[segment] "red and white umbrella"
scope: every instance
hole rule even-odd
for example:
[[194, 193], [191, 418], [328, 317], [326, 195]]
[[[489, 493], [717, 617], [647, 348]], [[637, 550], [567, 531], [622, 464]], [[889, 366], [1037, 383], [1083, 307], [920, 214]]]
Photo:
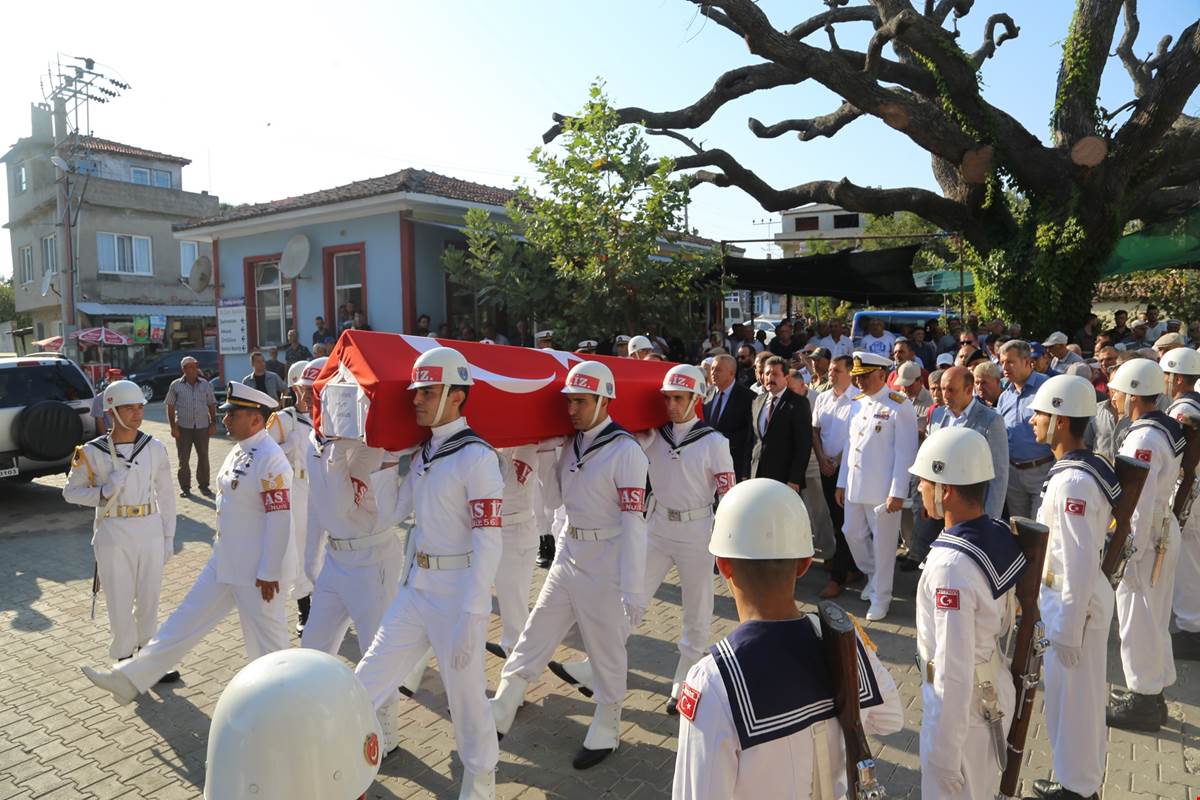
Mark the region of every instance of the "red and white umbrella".
[[56, 352], [61, 350], [63, 342], [62, 336], [54, 336], [40, 340], [34, 341], [33, 344], [38, 350], [48, 352]]
[[133, 342], [130, 338], [120, 333], [105, 327], [96, 327], [70, 332], [70, 338], [86, 343], [105, 345], [128, 345]]

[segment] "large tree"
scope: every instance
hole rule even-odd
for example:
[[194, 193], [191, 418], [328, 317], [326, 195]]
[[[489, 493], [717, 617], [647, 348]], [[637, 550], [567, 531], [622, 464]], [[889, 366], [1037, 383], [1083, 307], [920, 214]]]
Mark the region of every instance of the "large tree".
[[[750, 52], [764, 60], [723, 73], [703, 97], [678, 110], [618, 109], [620, 120], [678, 140], [691, 152], [675, 159], [675, 170], [689, 170], [692, 181], [739, 187], [772, 212], [812, 202], [834, 203], [850, 210], [877, 214], [908, 211], [965, 238], [981, 262], [975, 273], [980, 302], [1037, 332], [1079, 325], [1087, 311], [1100, 268], [1129, 220], [1156, 221], [1200, 204], [1200, 121], [1182, 112], [1200, 80], [1200, 24], [1192, 21], [1177, 38], [1165, 37], [1145, 59], [1134, 54], [1139, 28], [1136, 0], [1079, 0], [1064, 40], [1048, 143], [984, 98], [979, 82], [983, 65], [1020, 29], [1008, 13], [991, 14], [980, 46], [968, 50], [947, 24], [970, 13], [975, 0], [910, 0], [824, 0], [829, 9], [790, 27], [779, 28], [753, 0], [691, 0], [707, 18], [745, 40]], [[758, 137], [771, 138], [793, 131], [801, 141], [833, 135], [862, 115], [876, 116], [930, 154], [933, 174], [941, 193], [915, 187], [879, 188], [855, 185], [847, 180], [820, 180], [778, 189], [722, 149], [704, 147], [682, 132], [702, 125], [729, 101], [757, 92], [812, 80], [837, 94], [844, 102], [827, 114], [765, 123], [750, 118], [749, 127]], [[1099, 82], [1111, 48], [1133, 80], [1134, 98], [1111, 114], [1097, 105]], [[864, 52], [841, 46], [836, 36], [840, 25], [868, 23], [874, 31]], [[563, 131], [566, 118], [558, 114], [544, 137], [548, 143]], [[1114, 47], [1115, 31], [1124, 10], [1124, 34]], [[1118, 127], [1112, 122], [1124, 111], [1129, 115]], [[824, 35], [827, 47], [813, 43]]]

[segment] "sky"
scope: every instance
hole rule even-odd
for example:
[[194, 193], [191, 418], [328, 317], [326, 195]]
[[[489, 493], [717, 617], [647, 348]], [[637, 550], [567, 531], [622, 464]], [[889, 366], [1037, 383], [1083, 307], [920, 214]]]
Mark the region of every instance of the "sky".
[[[178, 3], [62, 0], [52, 5], [24, 1], [6, 6], [6, 36], [0, 59], [0, 146], [29, 135], [29, 104], [44, 99], [39, 84], [51, 62], [80, 55], [96, 59], [98, 69], [133, 86], [119, 100], [91, 108], [91, 132], [98, 136], [192, 159], [183, 176], [186, 191], [208, 191], [233, 204], [277, 199], [415, 167], [498, 186], [533, 176], [527, 157], [556, 113], [580, 109], [593, 79], [603, 78], [613, 103], [662, 110], [686, 107], [704, 94], [722, 71], [758, 61], [735, 35], [698, 15], [687, 0], [442, 0], [239, 2]], [[745, 125], [750, 116], [768, 123], [831, 112], [841, 101], [810, 81], [739, 98], [691, 135], [709, 147], [724, 147], [775, 187], [842, 177], [866, 185], [935, 187], [927, 154], [874, 118], [861, 118], [832, 138], [801, 143], [791, 134], [767, 141], [754, 136]], [[1066, 0], [977, 0], [973, 12], [959, 24], [965, 50], [977, 48], [989, 13], [1010, 12], [1022, 31], [1003, 45], [983, 69], [984, 96], [1046, 140], [1061, 46], [1074, 4]], [[713, 239], [761, 238], [779, 231], [778, 215], [766, 212], [739, 190], [700, 186], [693, 192], [689, 224]], [[1200, 14], [1200, 0], [1142, 0], [1137, 52], [1145, 56], [1166, 33], [1176, 35]], [[822, 0], [761, 0], [775, 26], [784, 29], [826, 8]], [[1130, 82], [1115, 58], [1103, 75], [1100, 104], [1113, 109], [1133, 97]], [[838, 27], [842, 46], [862, 48], [870, 35], [869, 24]], [[0, 277], [11, 274], [12, 254], [6, 231], [0, 229]], [[654, 138], [655, 153], [682, 155], [680, 144]], [[0, 192], [0, 219], [7, 220], [7, 195]], [[820, 32], [808, 41], [825, 46]], [[1188, 112], [1200, 111], [1194, 97]]]

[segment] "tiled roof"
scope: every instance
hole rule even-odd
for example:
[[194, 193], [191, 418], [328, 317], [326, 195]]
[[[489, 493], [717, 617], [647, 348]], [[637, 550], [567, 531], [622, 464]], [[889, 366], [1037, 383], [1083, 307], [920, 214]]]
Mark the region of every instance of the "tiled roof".
[[396, 193], [426, 194], [456, 200], [501, 206], [515, 195], [512, 191], [450, 177], [427, 171], [409, 168], [392, 174], [351, 183], [341, 186], [274, 201], [238, 206], [217, 216], [176, 224], [175, 230], [183, 230], [267, 216], [287, 212]]
[[80, 136], [78, 145], [80, 149], [86, 149], [96, 152], [109, 153], [156, 161], [162, 161], [186, 165], [191, 163], [190, 159], [150, 150], [92, 136]]

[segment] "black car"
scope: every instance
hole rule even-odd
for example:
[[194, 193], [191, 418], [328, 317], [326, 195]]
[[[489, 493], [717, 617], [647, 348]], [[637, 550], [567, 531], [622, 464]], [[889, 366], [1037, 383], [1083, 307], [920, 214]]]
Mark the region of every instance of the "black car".
[[182, 376], [180, 363], [183, 358], [190, 356], [196, 358], [201, 373], [216, 374], [218, 367], [218, 353], [214, 350], [177, 350], [163, 352], [152, 356], [129, 370], [125, 377], [140, 386], [147, 401], [151, 402], [163, 397], [174, 380]]

